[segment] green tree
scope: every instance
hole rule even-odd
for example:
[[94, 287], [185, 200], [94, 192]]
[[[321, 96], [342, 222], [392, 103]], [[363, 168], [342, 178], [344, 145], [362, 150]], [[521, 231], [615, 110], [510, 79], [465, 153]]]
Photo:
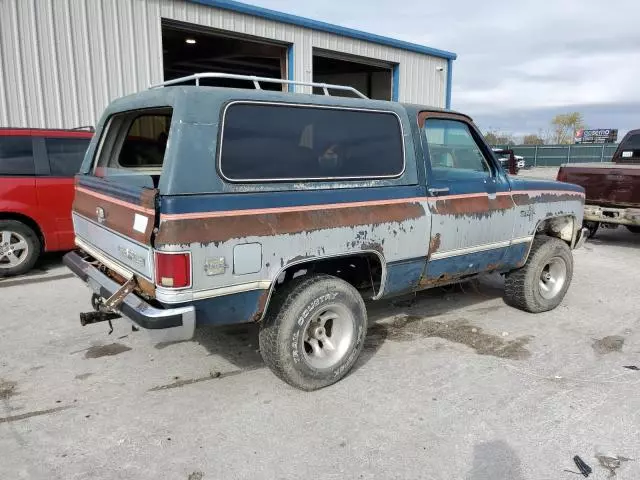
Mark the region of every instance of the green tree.
[[516, 144], [514, 140], [513, 135], [507, 133], [494, 131], [490, 130], [484, 133], [485, 141], [490, 145], [507, 145], [511, 146]]
[[554, 144], [569, 144], [573, 143], [577, 130], [585, 128], [584, 118], [582, 114], [578, 112], [573, 112], [569, 113], [556, 115], [551, 121], [552, 135], [551, 139]]
[[528, 145], [544, 145], [544, 140], [540, 135], [534, 134], [528, 134], [523, 137], [523, 144]]

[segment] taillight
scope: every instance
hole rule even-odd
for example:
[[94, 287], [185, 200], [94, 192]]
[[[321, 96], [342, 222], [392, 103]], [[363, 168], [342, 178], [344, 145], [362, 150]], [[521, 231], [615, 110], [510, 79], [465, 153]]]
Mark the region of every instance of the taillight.
[[191, 286], [191, 257], [189, 253], [179, 253], [155, 252], [155, 264], [156, 284], [163, 287], [174, 288], [183, 288]]

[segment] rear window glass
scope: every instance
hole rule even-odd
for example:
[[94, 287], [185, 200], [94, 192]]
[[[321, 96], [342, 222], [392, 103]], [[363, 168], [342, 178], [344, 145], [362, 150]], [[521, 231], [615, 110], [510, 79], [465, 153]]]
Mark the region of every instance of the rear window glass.
[[139, 111], [122, 113], [113, 116], [103, 134], [98, 148], [99, 156], [95, 165], [95, 175], [148, 187], [157, 186], [162, 169], [171, 123], [171, 111], [165, 109], [154, 111]]
[[75, 175], [79, 170], [90, 141], [90, 138], [46, 138], [45, 143], [47, 152], [52, 176], [70, 177]]
[[404, 168], [402, 133], [398, 117], [391, 113], [283, 105], [239, 104], [228, 106], [225, 114], [220, 153], [220, 171], [225, 178], [232, 181], [269, 181], [379, 178], [399, 176]]
[[640, 134], [634, 134], [630, 136], [622, 143], [621, 148], [623, 150], [640, 150]]
[[32, 140], [30, 136], [0, 137], [0, 175], [35, 175], [35, 167], [33, 155]]

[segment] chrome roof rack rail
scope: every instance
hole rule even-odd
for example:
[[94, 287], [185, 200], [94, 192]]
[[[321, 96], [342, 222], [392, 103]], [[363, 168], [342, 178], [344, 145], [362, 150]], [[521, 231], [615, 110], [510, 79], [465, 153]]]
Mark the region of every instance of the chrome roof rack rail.
[[243, 75], [222, 73], [215, 73], [199, 73], [166, 81], [150, 86], [150, 89], [179, 84], [187, 82], [194, 81], [196, 86], [200, 86], [200, 79], [207, 78], [216, 78], [227, 79], [244, 80], [253, 82], [255, 89], [261, 89], [260, 82], [281, 84], [286, 85], [295, 85], [308, 86], [322, 88], [324, 95], [330, 95], [329, 89], [334, 90], [347, 91], [353, 93], [359, 97], [365, 99], [369, 98], [353, 87], [349, 86], [310, 82], [305, 82], [272, 78]]

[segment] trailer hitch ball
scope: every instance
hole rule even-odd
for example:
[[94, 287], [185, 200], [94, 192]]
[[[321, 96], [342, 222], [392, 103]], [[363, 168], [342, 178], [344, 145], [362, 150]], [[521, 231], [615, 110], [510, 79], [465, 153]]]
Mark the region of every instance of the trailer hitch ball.
[[93, 308], [96, 312], [101, 310], [100, 306], [104, 303], [104, 299], [99, 295], [94, 293], [91, 297], [91, 304]]

